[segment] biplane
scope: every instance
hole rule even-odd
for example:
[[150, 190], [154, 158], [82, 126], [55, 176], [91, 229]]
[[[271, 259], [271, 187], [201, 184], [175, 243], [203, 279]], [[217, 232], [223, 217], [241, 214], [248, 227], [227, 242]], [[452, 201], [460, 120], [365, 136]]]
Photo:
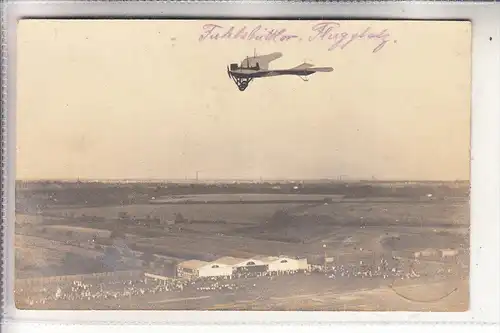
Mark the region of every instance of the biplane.
[[227, 74], [235, 83], [240, 91], [244, 91], [252, 80], [258, 78], [270, 77], [286, 75], [294, 75], [299, 77], [304, 81], [308, 81], [308, 76], [317, 72], [330, 72], [334, 69], [330, 67], [315, 67], [311, 64], [305, 62], [295, 67], [287, 69], [269, 69], [269, 64], [273, 61], [283, 56], [282, 53], [276, 52], [266, 55], [257, 56], [254, 52], [254, 57], [248, 57], [241, 62], [241, 64], [233, 63], [227, 67]]

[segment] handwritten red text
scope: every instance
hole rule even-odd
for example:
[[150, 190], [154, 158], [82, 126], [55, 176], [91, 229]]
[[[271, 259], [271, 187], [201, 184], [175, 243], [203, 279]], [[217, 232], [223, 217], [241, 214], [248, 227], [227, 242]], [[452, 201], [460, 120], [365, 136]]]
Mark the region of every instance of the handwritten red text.
[[343, 49], [355, 41], [364, 40], [371, 40], [375, 41], [376, 45], [372, 52], [375, 53], [381, 50], [389, 41], [390, 36], [386, 29], [374, 33], [372, 28], [368, 27], [359, 32], [345, 32], [340, 29], [340, 24], [336, 22], [323, 22], [313, 26], [312, 29], [313, 34], [307, 39], [311, 42], [317, 40], [325, 40], [333, 42], [330, 45], [329, 50]]
[[298, 38], [298, 36], [287, 32], [285, 28], [280, 29], [263, 27], [261, 24], [253, 28], [248, 28], [247, 26], [237, 27], [234, 26], [226, 27], [214, 24], [205, 24], [203, 27], [203, 32], [199, 37], [199, 41], [212, 40], [241, 40], [254, 41], [281, 42], [286, 42], [292, 39]]

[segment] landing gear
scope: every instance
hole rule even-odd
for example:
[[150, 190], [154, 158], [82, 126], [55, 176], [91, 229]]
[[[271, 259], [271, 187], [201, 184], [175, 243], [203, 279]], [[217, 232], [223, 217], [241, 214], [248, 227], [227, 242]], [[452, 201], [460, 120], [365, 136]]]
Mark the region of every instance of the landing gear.
[[249, 84], [252, 80], [252, 78], [234, 78], [233, 76], [233, 81], [235, 82], [237, 86], [240, 91], [244, 91], [248, 86]]
[[254, 79], [252, 78], [239, 78], [232, 76], [231, 77], [237, 86], [240, 91], [243, 91], [248, 87], [249, 83]]
[[244, 91], [248, 86], [249, 84], [253, 79], [254, 78], [242, 77], [235, 77], [231, 72], [230, 68], [228, 67], [227, 69], [227, 73], [230, 78], [234, 81], [240, 91]]

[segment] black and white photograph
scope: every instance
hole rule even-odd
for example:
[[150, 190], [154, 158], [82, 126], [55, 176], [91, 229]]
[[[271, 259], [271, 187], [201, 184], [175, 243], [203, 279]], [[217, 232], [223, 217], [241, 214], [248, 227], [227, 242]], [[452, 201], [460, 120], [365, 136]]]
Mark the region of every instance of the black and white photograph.
[[469, 310], [470, 232], [471, 70], [472, 48], [471, 22], [462, 21], [330, 20], [137, 20], [21, 19], [17, 27], [15, 238], [15, 304], [18, 309], [41, 310], [185, 310], [294, 311], [418, 311], [453, 312]]

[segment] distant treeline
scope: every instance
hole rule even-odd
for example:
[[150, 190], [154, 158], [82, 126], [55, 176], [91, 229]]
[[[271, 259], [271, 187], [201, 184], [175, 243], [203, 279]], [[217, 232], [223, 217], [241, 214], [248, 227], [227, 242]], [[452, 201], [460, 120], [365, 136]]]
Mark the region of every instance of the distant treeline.
[[469, 192], [468, 183], [453, 183], [427, 183], [421, 184], [415, 183], [404, 185], [399, 184], [392, 186], [387, 183], [339, 183], [301, 184], [284, 184], [276, 185], [271, 183], [243, 184], [154, 184], [147, 183], [141, 184], [113, 184], [93, 183], [71, 184], [62, 183], [55, 187], [51, 184], [44, 186], [38, 183], [34, 184], [32, 188], [25, 186], [22, 191], [17, 191], [17, 208], [22, 211], [23, 206], [27, 208], [66, 205], [96, 206], [111, 205], [148, 204], [151, 198], [174, 195], [211, 194], [232, 194], [255, 193], [269, 194], [273, 193], [280, 194], [288, 194], [292, 193], [303, 194], [345, 195], [345, 198], [394, 197], [409, 198], [416, 198], [430, 194], [435, 198], [456, 197], [468, 198]]

